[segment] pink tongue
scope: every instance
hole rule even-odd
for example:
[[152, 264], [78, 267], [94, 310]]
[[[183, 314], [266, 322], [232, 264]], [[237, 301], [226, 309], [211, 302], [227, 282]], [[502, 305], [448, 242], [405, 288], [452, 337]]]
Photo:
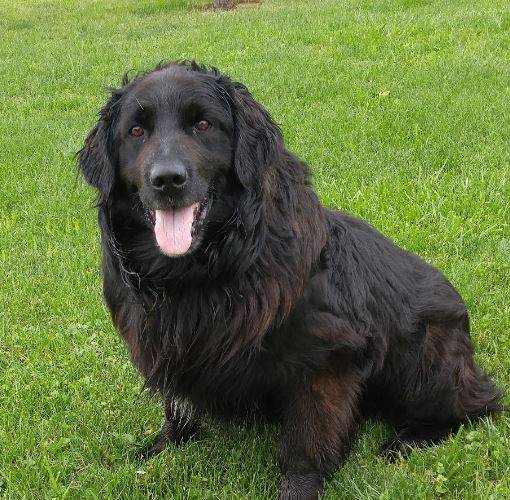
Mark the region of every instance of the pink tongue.
[[192, 242], [192, 237], [191, 233], [194, 216], [194, 211], [198, 206], [198, 202], [190, 206], [165, 210], [155, 210], [155, 234], [157, 242], [162, 252], [170, 256], [180, 255], [186, 253], [190, 247]]

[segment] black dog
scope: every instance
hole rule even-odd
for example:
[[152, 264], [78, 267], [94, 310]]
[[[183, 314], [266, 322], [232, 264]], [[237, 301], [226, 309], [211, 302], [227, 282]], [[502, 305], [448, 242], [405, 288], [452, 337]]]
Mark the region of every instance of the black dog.
[[254, 101], [244, 86], [192, 62], [160, 65], [153, 71], [123, 82], [122, 88], [114, 90], [78, 157], [84, 178], [97, 189], [103, 252], [104, 295], [116, 323], [149, 387], [162, 395], [167, 420], [149, 453], [161, 451], [169, 441], [181, 442], [193, 435], [203, 412], [227, 420], [278, 420], [282, 425], [277, 454], [282, 471], [281, 498], [316, 498], [329, 474], [348, 452], [356, 423], [363, 414], [385, 418], [396, 431], [384, 447], [389, 453], [440, 440], [466, 422], [500, 411], [501, 392], [474, 363], [466, 309], [458, 293], [439, 271], [395, 245], [364, 222], [348, 215], [322, 207], [310, 184], [308, 167], [286, 149], [281, 133], [264, 108]]

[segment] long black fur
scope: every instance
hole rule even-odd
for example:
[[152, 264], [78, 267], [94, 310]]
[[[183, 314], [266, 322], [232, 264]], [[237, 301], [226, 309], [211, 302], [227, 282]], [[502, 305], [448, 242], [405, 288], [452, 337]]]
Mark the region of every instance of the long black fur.
[[[227, 420], [277, 420], [283, 425], [277, 452], [282, 472], [281, 498], [316, 498], [329, 474], [348, 452], [356, 423], [364, 414], [385, 418], [396, 431], [385, 447], [388, 452], [404, 450], [405, 446], [436, 442], [457, 429], [460, 424], [500, 411], [501, 390], [474, 364], [467, 311], [461, 297], [440, 272], [416, 256], [397, 247], [369, 225], [344, 213], [322, 207], [310, 183], [308, 167], [286, 149], [281, 133], [264, 108], [255, 102], [244, 86], [193, 62], [162, 64], [152, 72], [127, 80], [113, 92], [78, 157], [84, 178], [98, 190], [98, 206], [103, 252], [104, 294], [112, 316], [148, 386], [162, 395], [167, 420], [151, 451], [161, 451], [169, 439], [180, 443], [194, 433], [201, 413]], [[151, 75], [158, 74], [170, 89], [178, 72], [204, 83], [232, 121], [230, 167], [211, 182], [213, 203], [202, 243], [196, 251], [179, 258], [169, 258], [158, 250], [136, 191], [122, 178], [116, 131], [128, 96]]]

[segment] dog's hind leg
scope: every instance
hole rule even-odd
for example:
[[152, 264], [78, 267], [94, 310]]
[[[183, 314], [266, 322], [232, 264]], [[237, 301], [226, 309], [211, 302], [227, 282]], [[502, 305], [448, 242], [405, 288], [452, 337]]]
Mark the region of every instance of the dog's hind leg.
[[500, 413], [502, 392], [490, 378], [475, 364], [468, 323], [467, 316], [458, 320], [442, 323], [429, 324], [420, 355], [420, 359], [410, 376], [406, 378], [408, 387], [402, 392], [405, 403], [404, 414], [398, 425], [398, 432], [383, 445], [382, 451], [386, 456], [395, 453], [407, 454], [412, 447], [419, 447], [436, 443], [456, 432], [462, 424], [475, 421], [482, 417]]
[[432, 445], [439, 443], [453, 433], [456, 429], [450, 426], [442, 426], [439, 424], [435, 426], [411, 427], [403, 428], [393, 434], [381, 447], [381, 454], [390, 461], [400, 456], [405, 457], [414, 449]]
[[197, 410], [186, 400], [174, 397], [165, 397], [165, 420], [161, 430], [154, 440], [142, 454], [143, 458], [149, 458], [161, 452], [171, 443], [178, 445], [184, 444], [189, 440], [197, 433], [199, 425], [199, 416]]

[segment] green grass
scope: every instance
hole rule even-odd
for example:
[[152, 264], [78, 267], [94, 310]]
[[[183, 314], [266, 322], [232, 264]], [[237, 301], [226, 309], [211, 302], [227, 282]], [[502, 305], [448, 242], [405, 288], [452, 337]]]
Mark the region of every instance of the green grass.
[[[180, 449], [174, 448], [145, 463], [136, 460], [136, 449], [157, 431], [162, 419], [158, 402], [146, 395], [102, 304], [98, 236], [92, 191], [77, 181], [75, 155], [106, 96], [104, 87], [118, 84], [124, 70], [149, 68], [162, 59], [193, 58], [217, 66], [246, 84], [280, 123], [290, 148], [312, 165], [317, 189], [324, 203], [364, 217], [401, 245], [441, 268], [463, 295], [469, 307], [478, 362], [508, 390], [510, 381], [510, 64], [510, 5], [505, 0], [329, 0], [319, 1], [265, 0], [259, 8], [220, 13], [196, 10], [188, 0], [79, 0], [1, 0], [0, 89], [1, 142], [0, 152], [0, 498], [275, 498], [279, 478], [274, 451], [277, 429], [256, 431], [207, 422], [198, 440]], [[327, 486], [325, 498], [425, 498], [492, 499], [510, 498], [510, 417], [463, 429], [443, 445], [414, 453], [408, 460], [387, 464], [376, 453], [388, 429], [367, 422], [349, 459]]]

